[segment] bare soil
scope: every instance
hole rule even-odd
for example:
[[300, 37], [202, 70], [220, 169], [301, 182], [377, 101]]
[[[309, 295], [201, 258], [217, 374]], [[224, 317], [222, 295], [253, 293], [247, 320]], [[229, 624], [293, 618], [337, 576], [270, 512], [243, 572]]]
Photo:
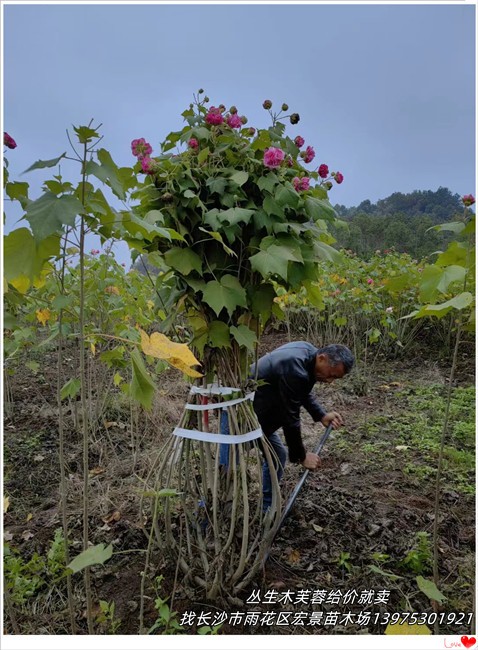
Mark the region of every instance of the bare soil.
[[[239, 611], [264, 613], [273, 610], [343, 612], [469, 612], [473, 611], [475, 526], [474, 497], [446, 487], [440, 500], [439, 541], [440, 588], [447, 599], [443, 604], [434, 603], [417, 588], [416, 574], [399, 564], [414, 547], [418, 531], [433, 532], [435, 480], [432, 476], [404, 474], [404, 458], [394, 434], [393, 422], [407, 407], [403, 389], [431, 385], [446, 386], [448, 364], [413, 358], [378, 363], [359, 392], [352, 376], [332, 386], [315, 387], [325, 408], [339, 410], [345, 418], [345, 428], [332, 434], [323, 450], [321, 471], [310, 474], [274, 544], [264, 572], [234, 604], [229, 602], [209, 604], [210, 611]], [[90, 542], [113, 544], [115, 554], [107, 564], [91, 568], [95, 608], [100, 600], [115, 601], [115, 615], [122, 621], [117, 633], [138, 634], [140, 586], [147, 543], [139, 510], [139, 501], [146, 477], [160, 448], [179, 419], [188, 391], [180, 373], [171, 369], [161, 375], [158, 394], [151, 415], [135, 409], [132, 418], [126, 401], [112, 400], [96, 425], [90, 448]], [[27, 561], [36, 552], [44, 556], [61, 522], [59, 503], [58, 414], [55, 397], [56, 359], [53, 351], [44, 355], [40, 372], [35, 375], [27, 368], [18, 368], [8, 380], [13, 399], [6, 406], [4, 429], [4, 489], [11, 503], [4, 517], [5, 540]], [[22, 606], [14, 606], [16, 623], [23, 634], [69, 634], [64, 584], [60, 582], [45, 594], [39, 591]], [[82, 440], [73, 424], [72, 409], [65, 411], [69, 525], [72, 557], [81, 551], [82, 519]], [[369, 605], [298, 602], [287, 606], [253, 602], [252, 593], [314, 592], [340, 590], [342, 595], [354, 589], [358, 592], [389, 590], [388, 602]], [[366, 624], [305, 625], [223, 624], [219, 634], [382, 634], [386, 626], [373, 618]], [[186, 590], [175, 572], [176, 567], [156, 549], [154, 556], [155, 572], [164, 576], [160, 595], [172, 597], [172, 606], [178, 613], [207, 611], [203, 595]], [[324, 429], [304, 414], [303, 431], [307, 448], [313, 451]], [[79, 633], [87, 634], [82, 576], [73, 576], [76, 597], [82, 605], [77, 617]], [[152, 626], [157, 616], [154, 606], [153, 573], [146, 578], [146, 623]], [[288, 464], [283, 481], [284, 501], [289, 497], [303, 469]], [[473, 384], [472, 358], [462, 358], [457, 383], [462, 386]], [[384, 418], [384, 428], [373, 442], [383, 446], [371, 449], [366, 425], [379, 416]], [[261, 354], [285, 342], [282, 333], [265, 336]], [[472, 631], [469, 624], [440, 626], [440, 634], [463, 634]], [[6, 612], [5, 630], [13, 633], [12, 624]], [[424, 568], [422, 575], [432, 580], [431, 569]], [[107, 633], [100, 624], [97, 633]], [[372, 564], [384, 573], [369, 569]], [[194, 633], [196, 625], [184, 631]]]

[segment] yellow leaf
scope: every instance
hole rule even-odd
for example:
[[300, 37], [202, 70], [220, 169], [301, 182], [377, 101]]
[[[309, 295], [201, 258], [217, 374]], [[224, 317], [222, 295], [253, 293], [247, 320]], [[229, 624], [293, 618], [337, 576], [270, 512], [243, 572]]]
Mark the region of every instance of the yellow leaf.
[[139, 327], [141, 338], [141, 347], [144, 354], [167, 361], [172, 365], [186, 372], [184, 368], [189, 368], [189, 376], [203, 376], [199, 374], [195, 375], [190, 373], [197, 373], [189, 367], [196, 365], [200, 365], [200, 363], [195, 357], [186, 344], [180, 344], [172, 341], [167, 337], [161, 333], [155, 332], [150, 337]]
[[3, 513], [6, 513], [8, 510], [10, 503], [10, 501], [8, 496], [7, 496], [3, 498]]
[[33, 514], [31, 513], [29, 513], [26, 518], [26, 522], [30, 521], [33, 517]]
[[117, 386], [123, 381], [123, 377], [117, 372], [116, 372], [113, 379], [115, 386]]
[[90, 343], [90, 349], [93, 356], [95, 355], [96, 349], [95, 345], [94, 343]]
[[10, 283], [20, 294], [25, 294], [30, 286], [30, 279], [25, 275], [23, 274], [10, 281]]
[[115, 286], [111, 285], [112, 286], [108, 286], [105, 288], [105, 292], [109, 294], [120, 295], [120, 293], [119, 289]]
[[45, 309], [39, 309], [35, 311], [37, 319], [41, 324], [41, 325], [45, 325], [51, 317], [51, 313], [49, 309], [47, 308], [43, 308]]
[[387, 626], [384, 633], [387, 635], [431, 635], [430, 629], [425, 625], [413, 624], [409, 624], [407, 621], [402, 624], [398, 623], [394, 624], [390, 623]]
[[168, 359], [168, 363], [169, 363], [176, 368], [180, 370], [185, 374], [190, 377], [195, 378], [199, 378], [203, 376], [203, 375], [194, 369], [188, 366], [181, 360], [176, 358], [171, 358], [173, 359]]
[[154, 307], [154, 302], [152, 300], [148, 300], [147, 303], [146, 303], [149, 309], [153, 309]]

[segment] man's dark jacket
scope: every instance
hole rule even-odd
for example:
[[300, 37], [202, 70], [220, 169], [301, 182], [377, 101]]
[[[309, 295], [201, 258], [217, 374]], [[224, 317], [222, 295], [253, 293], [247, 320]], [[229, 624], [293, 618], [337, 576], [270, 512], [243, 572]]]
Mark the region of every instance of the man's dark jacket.
[[[258, 380], [263, 380], [268, 383], [257, 387], [254, 399], [254, 408], [264, 434], [269, 436], [282, 426], [289, 451], [290, 462], [302, 462], [305, 458], [306, 452], [302, 442], [300, 423], [300, 408], [304, 407], [315, 421], [320, 421], [326, 413], [311, 391], [316, 381], [314, 371], [318, 349], [303, 340], [284, 345], [260, 358], [258, 362]], [[256, 364], [252, 364], [251, 371], [252, 378], [256, 376]]]

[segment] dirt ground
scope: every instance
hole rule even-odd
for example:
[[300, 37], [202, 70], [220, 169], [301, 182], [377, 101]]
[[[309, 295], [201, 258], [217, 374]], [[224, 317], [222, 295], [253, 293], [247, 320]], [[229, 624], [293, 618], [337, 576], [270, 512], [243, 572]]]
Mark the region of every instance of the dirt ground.
[[[315, 387], [324, 407], [341, 411], [346, 427], [333, 433], [323, 449], [321, 470], [310, 474], [274, 544], [265, 570], [236, 602], [237, 611], [252, 613], [247, 622], [224, 623], [218, 634], [382, 634], [386, 626], [384, 614], [404, 611], [444, 614], [441, 634], [460, 634], [473, 632], [467, 618], [460, 624], [448, 624], [445, 613], [473, 611], [475, 523], [474, 494], [465, 485], [474, 486], [474, 471], [462, 472], [459, 486], [453, 482], [452, 469], [445, 477], [440, 504], [439, 541], [440, 590], [446, 598], [443, 604], [431, 601], [417, 586], [417, 575], [432, 579], [429, 553], [417, 551], [417, 533], [432, 534], [434, 520], [435, 473], [427, 466], [428, 456], [407, 443], [407, 435], [412, 436], [414, 421], [409, 401], [428, 387], [444, 392], [450, 367], [433, 359], [424, 361], [414, 357], [377, 363], [359, 391], [353, 376], [331, 386]], [[168, 370], [161, 377], [153, 413], [136, 412], [132, 420], [124, 402], [110, 405], [93, 432], [90, 450], [90, 542], [112, 544], [116, 555], [104, 565], [91, 568], [96, 609], [100, 600], [115, 602], [115, 616], [122, 621], [117, 633], [137, 635], [140, 586], [147, 543], [139, 513], [139, 501], [145, 478], [159, 450], [178, 421], [189, 390], [178, 371]], [[35, 552], [45, 556], [61, 523], [59, 504], [58, 411], [55, 401], [55, 357], [53, 351], [37, 374], [20, 367], [8, 381], [13, 399], [6, 404], [4, 430], [4, 489], [11, 503], [4, 517], [4, 538], [27, 562]], [[21, 605], [13, 605], [16, 626], [25, 634], [69, 634], [64, 582], [36, 592]], [[66, 450], [69, 524], [72, 556], [81, 551], [82, 517], [82, 439], [66, 412]], [[187, 592], [168, 560], [156, 549], [153, 557], [158, 574], [162, 574], [161, 597], [170, 596], [179, 621], [184, 612], [231, 611], [231, 604], [205, 603], [203, 594]], [[324, 429], [304, 414], [303, 433], [307, 449], [314, 450]], [[456, 385], [465, 388], [474, 385], [472, 358], [462, 357]], [[145, 622], [152, 626], [157, 617], [153, 581], [147, 576]], [[282, 488], [286, 502], [302, 472], [300, 467], [287, 465]], [[286, 624], [268, 623], [264, 613], [283, 610], [292, 612]], [[285, 342], [281, 333], [264, 337], [261, 353]], [[74, 592], [84, 611], [83, 581], [80, 575], [73, 576]], [[315, 624], [303, 624], [315, 610], [323, 611], [323, 618]], [[402, 561], [415, 549], [419, 568]], [[78, 615], [79, 633], [87, 633], [85, 615]], [[5, 630], [13, 634], [12, 622], [6, 613]], [[341, 622], [345, 612], [354, 612], [353, 621]], [[357, 622], [357, 613], [372, 612]], [[195, 624], [183, 631], [195, 633]], [[99, 623], [98, 633], [108, 632]]]

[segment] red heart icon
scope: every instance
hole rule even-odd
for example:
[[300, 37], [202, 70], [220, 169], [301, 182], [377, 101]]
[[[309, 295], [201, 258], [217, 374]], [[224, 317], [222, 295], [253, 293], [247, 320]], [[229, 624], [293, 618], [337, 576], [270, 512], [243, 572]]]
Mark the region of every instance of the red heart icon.
[[461, 638], [461, 642], [465, 647], [466, 648], [471, 648], [475, 643], [476, 645], [476, 638], [474, 637], [462, 636]]

